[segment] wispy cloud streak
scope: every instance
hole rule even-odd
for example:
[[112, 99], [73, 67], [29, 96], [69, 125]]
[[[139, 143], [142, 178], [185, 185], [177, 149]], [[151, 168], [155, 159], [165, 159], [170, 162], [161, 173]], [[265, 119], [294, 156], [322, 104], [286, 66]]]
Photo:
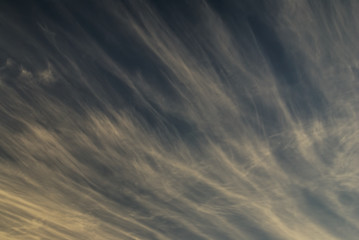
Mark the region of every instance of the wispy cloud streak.
[[260, 1], [175, 3], [158, 1], [107, 1], [100, 2], [49, 1], [35, 4], [27, 2], [22, 5], [2, 3], [0, 7], [0, 75], [0, 239], [239, 239], [327, 239], [357, 239], [359, 232], [358, 184], [359, 176], [358, 149], [358, 89], [359, 49], [356, 44], [359, 34], [357, 12], [359, 5], [356, 1], [271, 1], [267, 3]]

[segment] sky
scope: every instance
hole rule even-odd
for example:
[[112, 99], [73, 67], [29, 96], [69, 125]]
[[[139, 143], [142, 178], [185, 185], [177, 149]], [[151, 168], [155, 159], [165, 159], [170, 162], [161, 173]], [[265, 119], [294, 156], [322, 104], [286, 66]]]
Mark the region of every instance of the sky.
[[175, 240], [345, 240], [357, 240], [359, 235], [359, 89], [359, 2], [355, 0], [149, 0], [27, 0], [2, 0], [0, 4], [0, 239], [5, 240]]

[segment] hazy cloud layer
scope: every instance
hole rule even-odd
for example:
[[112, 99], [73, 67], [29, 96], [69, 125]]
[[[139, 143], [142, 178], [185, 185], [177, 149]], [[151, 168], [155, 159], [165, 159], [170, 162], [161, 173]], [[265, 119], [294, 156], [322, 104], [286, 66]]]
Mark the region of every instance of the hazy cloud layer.
[[0, 240], [23, 239], [197, 239], [312, 240], [357, 239], [359, 235], [359, 160], [359, 107], [359, 71], [358, 22], [359, 2], [330, 0], [257, 1], [64, 1], [1, 1], [0, 9]]

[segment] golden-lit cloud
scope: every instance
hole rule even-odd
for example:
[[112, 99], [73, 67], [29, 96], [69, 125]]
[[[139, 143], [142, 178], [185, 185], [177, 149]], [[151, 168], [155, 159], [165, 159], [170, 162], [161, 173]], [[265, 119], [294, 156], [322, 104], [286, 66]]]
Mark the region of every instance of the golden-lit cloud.
[[85, 6], [79, 3], [49, 2], [50, 7], [40, 4], [22, 18], [17, 12], [24, 7], [7, 4], [2, 11], [0, 30], [7, 36], [0, 40], [0, 239], [164, 239], [326, 239], [356, 239], [359, 233], [358, 182], [359, 178], [358, 149], [358, 63], [359, 49], [356, 43], [359, 33], [356, 24], [359, 4], [349, 0], [347, 5], [338, 1], [273, 1], [258, 8], [255, 3], [223, 3], [222, 8], [214, 1], [186, 4], [158, 4], [147, 1], [109, 1], [99, 3], [94, 1]]

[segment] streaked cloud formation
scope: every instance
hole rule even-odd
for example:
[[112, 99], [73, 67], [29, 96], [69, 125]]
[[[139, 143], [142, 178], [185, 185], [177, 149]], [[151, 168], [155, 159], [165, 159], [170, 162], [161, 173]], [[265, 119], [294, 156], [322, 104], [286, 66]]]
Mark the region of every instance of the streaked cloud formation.
[[359, 1], [280, 1], [114, 1], [100, 1], [26, 1], [22, 4], [4, 0], [0, 5], [0, 196], [0, 239], [8, 240], [19, 239], [238, 239], [270, 240], [285, 239], [301, 240], [306, 239], [357, 239], [359, 232], [358, 184], [359, 180], [358, 94], [359, 50], [357, 43]]

